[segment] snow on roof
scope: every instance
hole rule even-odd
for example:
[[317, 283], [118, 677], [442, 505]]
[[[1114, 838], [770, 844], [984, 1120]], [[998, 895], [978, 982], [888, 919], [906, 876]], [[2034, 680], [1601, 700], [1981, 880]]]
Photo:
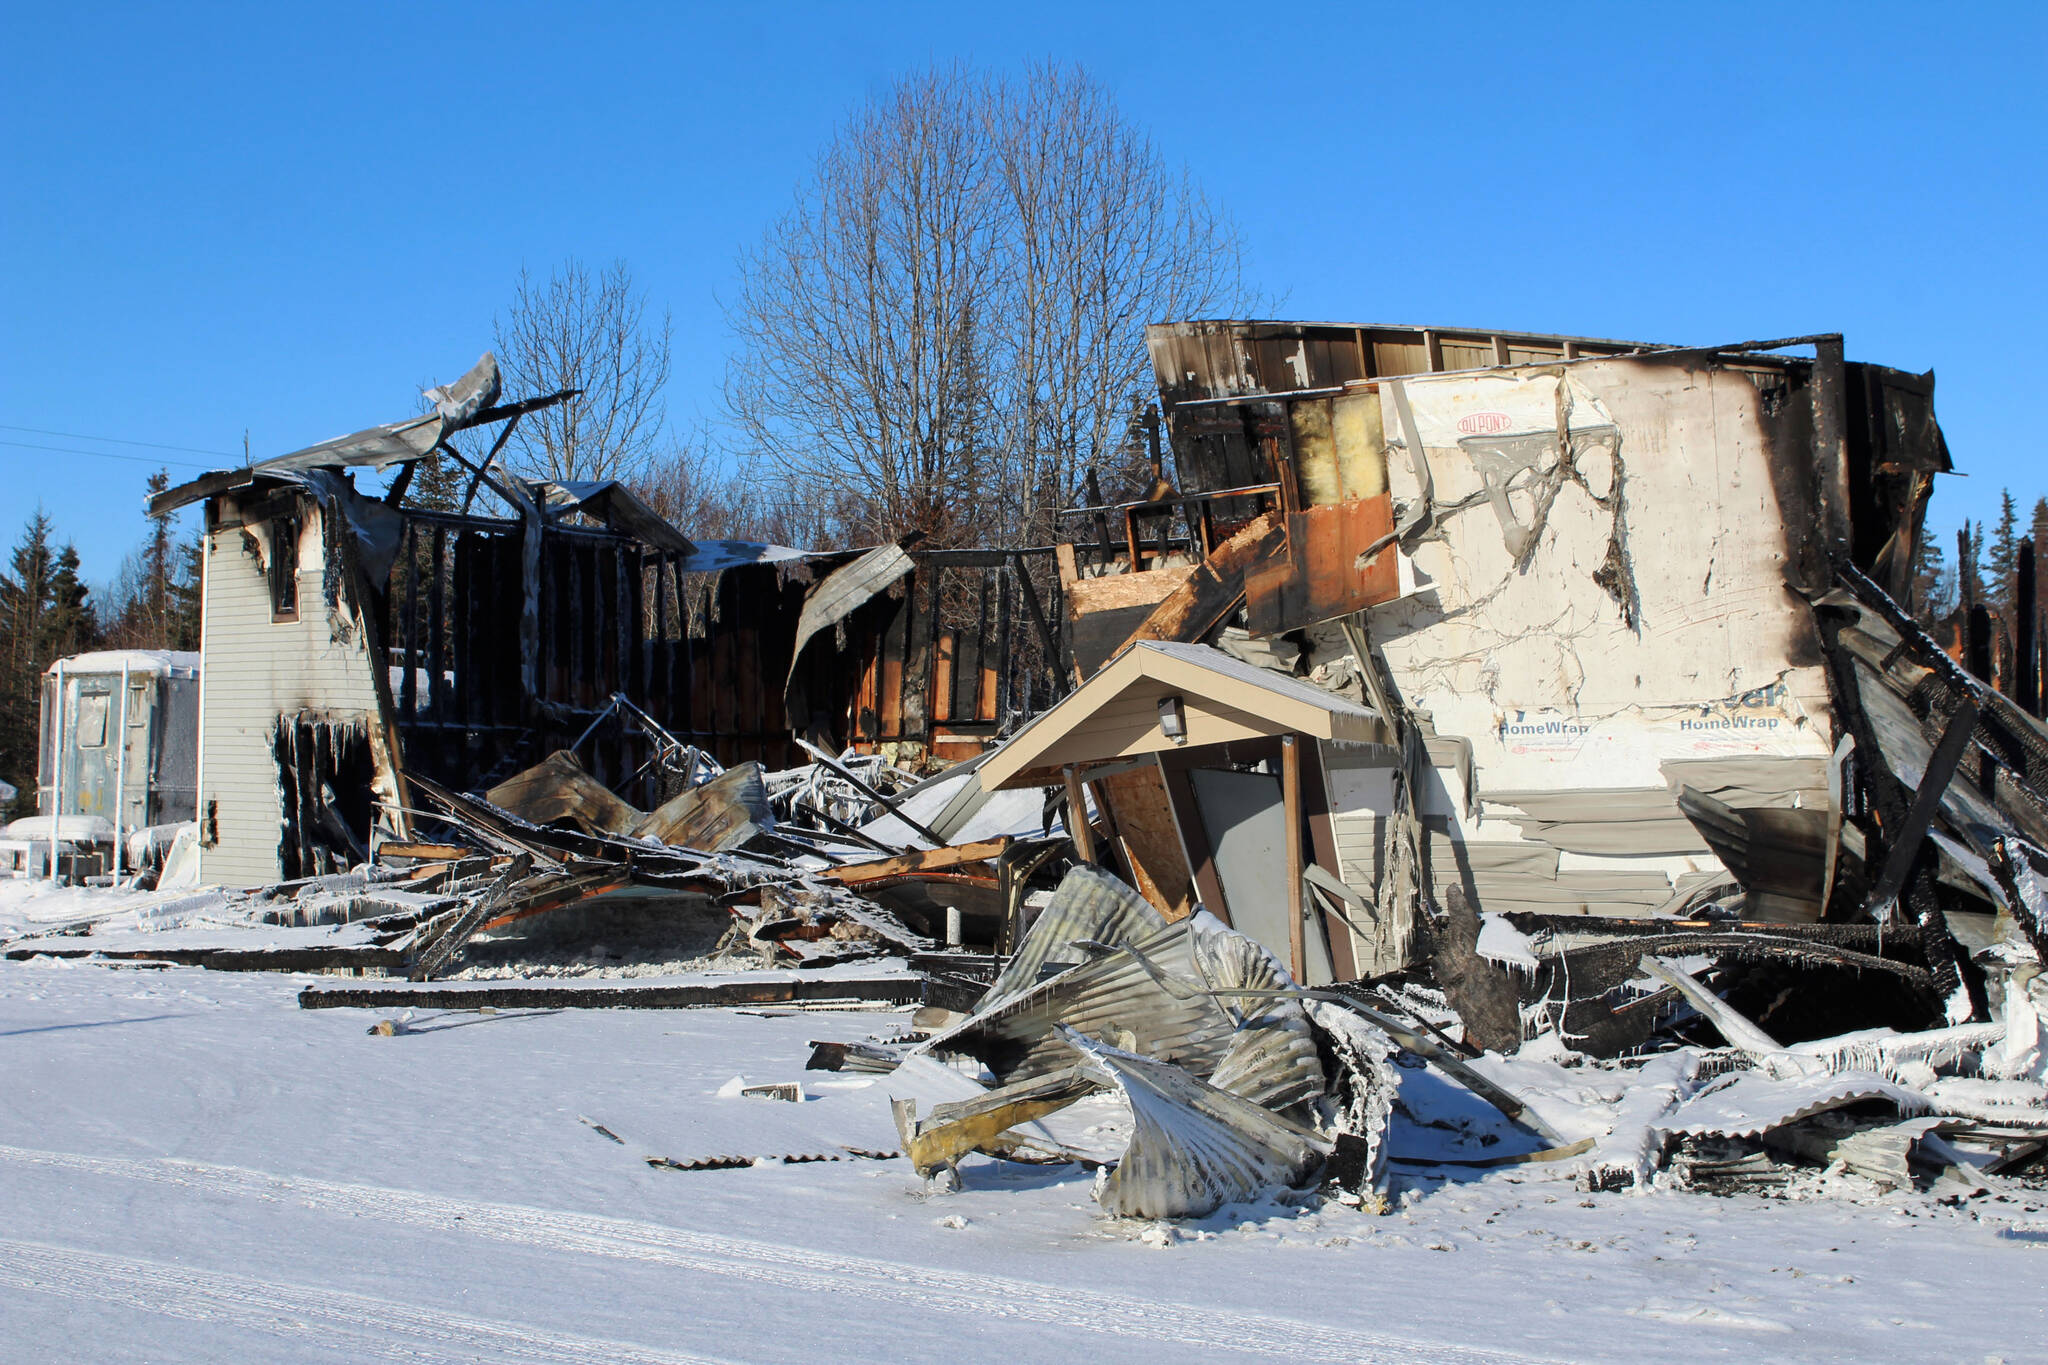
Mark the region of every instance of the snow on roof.
[[201, 656], [198, 652], [161, 650], [110, 650], [85, 653], [64, 658], [51, 665], [46, 674], [53, 676], [60, 665], [67, 675], [121, 673], [124, 667], [132, 674], [159, 674], [186, 673], [196, 676], [201, 666]]
[[[61, 842], [111, 842], [114, 835], [114, 826], [104, 818], [96, 815], [68, 814], [53, 819], [58, 824], [54, 834]], [[38, 815], [17, 819], [0, 830], [0, 838], [11, 840], [48, 841], [52, 836], [53, 816]]]
[[795, 561], [818, 557], [815, 552], [767, 543], [730, 540], [695, 541], [695, 550], [680, 561], [677, 568], [689, 572], [708, 572], [752, 564]]
[[1282, 696], [1338, 714], [1377, 718], [1376, 711], [1347, 697], [1303, 680], [1252, 664], [1206, 644], [1183, 642], [1145, 640], [1134, 642], [1135, 649], [1166, 655]]

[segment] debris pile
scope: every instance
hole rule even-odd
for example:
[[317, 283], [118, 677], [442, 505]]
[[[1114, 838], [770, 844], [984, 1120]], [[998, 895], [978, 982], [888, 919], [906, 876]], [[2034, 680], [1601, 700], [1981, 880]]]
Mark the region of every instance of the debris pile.
[[[1190, 1217], [1319, 1175], [1340, 1138], [1366, 1151], [1352, 1194], [1377, 1198], [1382, 1186], [1392, 1044], [1369, 1024], [1348, 1020], [1329, 1051], [1343, 1079], [1338, 1087], [1325, 1068], [1317, 1031], [1284, 968], [1259, 945], [1202, 912], [1170, 924], [1133, 890], [1085, 865], [1072, 870], [996, 981], [970, 1013], [917, 1047], [916, 1058], [975, 1063], [991, 1084], [959, 1070], [927, 1065], [894, 1073], [913, 1088], [893, 1105], [904, 1150], [920, 1174], [957, 1181], [958, 1161], [969, 1152], [1085, 1161], [1106, 1171], [1096, 1193], [1105, 1210], [1133, 1217]], [[1112, 1103], [1093, 1106], [1082, 1134], [1046, 1121], [1092, 1098]], [[920, 1119], [915, 1085], [942, 1102]]]

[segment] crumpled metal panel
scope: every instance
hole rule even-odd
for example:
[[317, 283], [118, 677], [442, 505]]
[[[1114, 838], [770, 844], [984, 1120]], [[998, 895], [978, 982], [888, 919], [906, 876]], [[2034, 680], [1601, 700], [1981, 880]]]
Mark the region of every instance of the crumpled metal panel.
[[1223, 992], [1219, 1004], [1240, 1022], [1209, 1081], [1218, 1087], [1276, 1111], [1322, 1096], [1326, 1080], [1315, 1039], [1301, 1004], [1292, 999], [1276, 1000], [1228, 996], [1232, 989], [1267, 991], [1291, 989], [1295, 983], [1271, 952], [1253, 940], [1226, 927], [1205, 911], [1194, 917], [1194, 962], [1209, 991]]
[[1203, 1216], [1228, 1203], [1254, 1199], [1271, 1190], [1298, 1185], [1319, 1170], [1328, 1151], [1319, 1137], [1250, 1101], [1206, 1083], [1180, 1067], [1095, 1042], [1070, 1029], [1062, 1029], [1067, 1041], [1130, 1102], [1134, 1135], [1114, 1169], [1099, 1185], [1096, 1198], [1107, 1212], [1123, 1217], [1166, 1218]]
[[[1062, 1026], [1133, 1052], [1173, 1061], [1203, 1076], [1211, 1075], [1229, 1050], [1237, 1022], [1207, 993], [1194, 959], [1194, 919], [1119, 940], [1132, 950], [1107, 952], [983, 1009], [928, 1042], [932, 1051], [965, 1053], [984, 1061], [1005, 1085], [1073, 1065], [1073, 1053], [1056, 1028]], [[1161, 983], [1161, 975], [1174, 983], [1171, 989]], [[1158, 915], [1141, 901], [1147, 914]]]
[[1050, 963], [1080, 963], [1086, 955], [1070, 946], [1077, 942], [1116, 944], [1159, 930], [1167, 921], [1131, 887], [1100, 869], [1086, 864], [1072, 867], [1020, 944], [1017, 952], [977, 1006], [977, 1013], [1037, 985], [1044, 968]]

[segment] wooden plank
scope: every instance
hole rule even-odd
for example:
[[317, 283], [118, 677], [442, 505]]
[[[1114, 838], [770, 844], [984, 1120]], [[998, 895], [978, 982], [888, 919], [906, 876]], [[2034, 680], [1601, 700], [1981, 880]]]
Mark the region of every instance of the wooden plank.
[[1229, 614], [1244, 596], [1246, 573], [1283, 552], [1286, 544], [1282, 515], [1276, 511], [1259, 516], [1227, 539], [1170, 594], [1164, 598], [1129, 639], [1197, 641]]
[[447, 527], [434, 527], [432, 534], [428, 655], [428, 671], [429, 714], [436, 719], [446, 719], [447, 698], [443, 672], [448, 585], [444, 580], [445, 547], [448, 534]]
[[881, 632], [877, 643], [880, 665], [878, 720], [879, 738], [890, 741], [903, 735], [903, 695], [904, 669], [910, 618], [914, 604], [914, 595], [907, 592], [896, 604]]
[[918, 611], [918, 593], [921, 586], [928, 598], [936, 594], [942, 571], [926, 560], [924, 567], [907, 582], [904, 607], [907, 636], [904, 664], [904, 680], [901, 704], [901, 732], [906, 739], [928, 740], [931, 734], [931, 712], [933, 653], [931, 639], [931, 611]]
[[1153, 763], [1141, 768], [1094, 779], [1098, 796], [1113, 811], [1137, 888], [1171, 922], [1187, 917], [1193, 911], [1192, 880], [1158, 766]]
[[475, 723], [474, 698], [478, 683], [473, 657], [474, 599], [473, 548], [466, 532], [458, 531], [453, 534], [451, 576], [451, 718], [465, 726]]
[[1306, 984], [1304, 924], [1303, 919], [1303, 874], [1304, 858], [1302, 832], [1300, 745], [1297, 735], [1289, 734], [1281, 737], [1283, 777], [1283, 816], [1286, 825], [1285, 836], [1290, 966], [1294, 981]]
[[[675, 680], [674, 653], [668, 628], [670, 556], [663, 551], [655, 556], [653, 565], [654, 601], [650, 633], [653, 646], [650, 651], [649, 709], [663, 724], [672, 728], [688, 728], [687, 712], [679, 710], [675, 704]], [[682, 725], [677, 724], [678, 714], [683, 716]]]
[[1055, 556], [1060, 582], [1069, 586], [1079, 579], [1079, 574], [1075, 547], [1070, 543], [1062, 542], [1055, 546]]
[[990, 862], [1000, 857], [1012, 841], [1007, 835], [996, 839], [909, 853], [888, 858], [844, 865], [823, 870], [816, 875], [848, 885], [859, 885], [880, 879], [913, 873], [945, 870]]
[[380, 860], [387, 857], [398, 857], [444, 861], [449, 861], [473, 855], [475, 850], [462, 846], [445, 844], [388, 842], [381, 845], [377, 852]]
[[1093, 864], [1097, 861], [1092, 830], [1087, 813], [1087, 805], [1082, 783], [1077, 770], [1073, 765], [1067, 765], [1063, 772], [1068, 801], [1067, 824], [1079, 858], [1083, 862]]
[[997, 568], [996, 573], [998, 602], [996, 633], [996, 678], [990, 705], [992, 718], [1000, 722], [1006, 720], [1011, 709], [1010, 687], [1012, 650], [1010, 571], [1006, 568]]
[[418, 523], [408, 521], [402, 546], [400, 563], [405, 567], [406, 587], [401, 633], [404, 644], [405, 671], [401, 683], [401, 713], [408, 723], [418, 717], [418, 674], [419, 668], [418, 593], [420, 574], [418, 559]]
[[1179, 588], [1193, 571], [1193, 566], [1173, 566], [1165, 568], [1079, 579], [1067, 585], [1067, 610], [1070, 621], [1097, 612], [1132, 606], [1154, 606]]
[[934, 726], [953, 718], [954, 657], [956, 632], [948, 630], [938, 633], [932, 676], [931, 692], [934, 703], [930, 719]]

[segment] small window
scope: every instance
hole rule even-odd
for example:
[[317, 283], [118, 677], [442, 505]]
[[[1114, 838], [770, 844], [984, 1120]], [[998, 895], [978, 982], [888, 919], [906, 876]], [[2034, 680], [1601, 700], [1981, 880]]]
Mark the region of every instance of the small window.
[[298, 620], [298, 572], [300, 520], [297, 516], [280, 516], [270, 522], [270, 545], [269, 581], [273, 621], [280, 622]]
[[101, 748], [106, 744], [109, 703], [109, 696], [105, 693], [84, 693], [79, 696], [76, 745], [81, 748]]

